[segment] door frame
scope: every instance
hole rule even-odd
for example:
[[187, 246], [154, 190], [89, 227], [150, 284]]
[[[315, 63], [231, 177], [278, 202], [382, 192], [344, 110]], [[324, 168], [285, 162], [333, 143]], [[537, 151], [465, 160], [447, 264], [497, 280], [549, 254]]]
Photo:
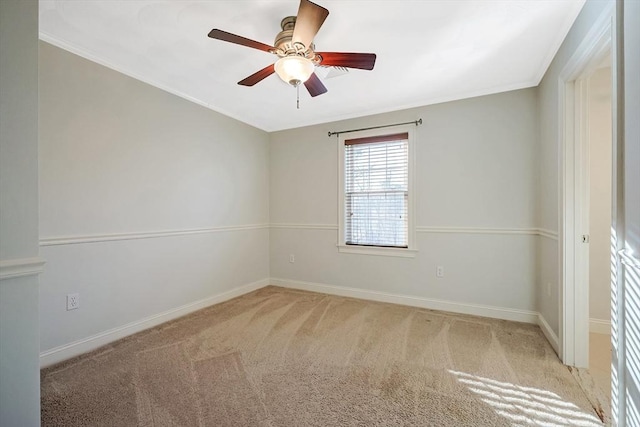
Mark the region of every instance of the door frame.
[[[559, 120], [558, 126], [559, 136], [559, 217], [560, 230], [558, 244], [559, 264], [559, 312], [559, 345], [560, 357], [564, 364], [580, 367], [588, 367], [589, 339], [589, 259], [588, 242], [582, 242], [582, 235], [588, 235], [589, 215], [589, 187], [588, 86], [585, 77], [596, 69], [609, 54], [613, 55], [615, 9], [613, 1], [601, 14], [560, 73], [558, 80]], [[615, 87], [615, 64], [612, 60], [613, 87]], [[615, 93], [612, 93], [612, 105], [615, 105]]]

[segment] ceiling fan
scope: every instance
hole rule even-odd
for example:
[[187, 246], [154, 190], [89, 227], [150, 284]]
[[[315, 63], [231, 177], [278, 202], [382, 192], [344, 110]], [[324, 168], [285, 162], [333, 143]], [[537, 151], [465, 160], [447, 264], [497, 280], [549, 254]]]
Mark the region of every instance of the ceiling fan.
[[375, 63], [376, 55], [372, 53], [316, 52], [313, 39], [329, 14], [328, 10], [308, 0], [301, 0], [297, 16], [287, 16], [281, 22], [282, 31], [276, 36], [274, 46], [269, 45], [240, 36], [217, 29], [210, 30], [208, 37], [253, 48], [277, 55], [279, 59], [275, 62], [238, 82], [240, 86], [253, 86], [275, 72], [282, 80], [298, 88], [300, 84], [304, 84], [310, 95], [314, 97], [327, 92], [326, 88], [314, 72], [315, 66], [319, 66], [373, 70]]

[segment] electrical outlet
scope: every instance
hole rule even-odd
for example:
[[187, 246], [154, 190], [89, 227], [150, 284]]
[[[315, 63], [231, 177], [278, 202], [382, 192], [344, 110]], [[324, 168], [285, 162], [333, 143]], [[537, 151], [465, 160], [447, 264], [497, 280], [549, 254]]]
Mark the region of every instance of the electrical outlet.
[[444, 276], [444, 267], [442, 266], [437, 266], [436, 269], [436, 277], [441, 278], [445, 277]]
[[294, 254], [290, 254], [289, 257], [289, 261], [290, 263], [294, 263], [295, 262], [295, 258]]
[[80, 298], [79, 293], [75, 293], [71, 294], [67, 294], [67, 311], [77, 309], [80, 307]]

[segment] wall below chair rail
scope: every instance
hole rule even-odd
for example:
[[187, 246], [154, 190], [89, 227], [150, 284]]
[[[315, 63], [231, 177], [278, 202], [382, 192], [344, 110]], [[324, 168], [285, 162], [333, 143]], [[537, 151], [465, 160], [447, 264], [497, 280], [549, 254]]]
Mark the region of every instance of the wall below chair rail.
[[[47, 354], [78, 342], [77, 350], [87, 350], [86, 343], [105, 344], [98, 337], [132, 330], [159, 316], [165, 320], [229, 293], [243, 286], [258, 283], [269, 277], [268, 137], [266, 133], [40, 41], [40, 168], [40, 241], [42, 257], [47, 260], [47, 268], [41, 278], [40, 305], [41, 352]], [[66, 311], [66, 295], [80, 293], [80, 308]], [[63, 355], [74, 355], [72, 349]]]
[[[252, 229], [171, 236], [167, 237], [48, 246], [41, 247], [41, 254], [47, 261], [47, 268], [42, 275], [41, 304], [41, 349], [45, 352], [113, 330], [193, 303], [212, 298], [268, 277], [268, 246], [269, 230], [265, 227]], [[66, 294], [80, 293], [80, 309], [66, 311]], [[64, 352], [65, 356], [72, 356], [88, 350], [82, 345], [79, 351]], [[164, 316], [163, 321], [172, 320], [171, 316]], [[177, 315], [187, 314], [181, 311]]]
[[[338, 253], [337, 248], [337, 230], [290, 228], [271, 229], [270, 247], [271, 269], [272, 277], [297, 281], [328, 284], [334, 286], [433, 299], [464, 305], [483, 305], [518, 310], [535, 311], [534, 277], [535, 273], [536, 236], [528, 234], [446, 233], [418, 233], [417, 238], [418, 251], [415, 258], [408, 258]], [[444, 277], [436, 278], [437, 265], [445, 266]], [[295, 254], [295, 263], [289, 263], [289, 253]], [[449, 311], [460, 311], [449, 307]]]

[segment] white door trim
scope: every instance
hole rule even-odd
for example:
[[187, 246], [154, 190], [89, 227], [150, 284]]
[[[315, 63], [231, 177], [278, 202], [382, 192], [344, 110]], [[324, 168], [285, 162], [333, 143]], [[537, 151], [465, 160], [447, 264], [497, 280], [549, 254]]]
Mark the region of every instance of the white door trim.
[[588, 234], [589, 150], [587, 126], [588, 118], [585, 102], [588, 97], [587, 86], [581, 78], [594, 70], [612, 50], [614, 6], [613, 2], [602, 13], [560, 73], [558, 81], [559, 107], [559, 168], [560, 186], [559, 197], [560, 215], [559, 252], [560, 324], [559, 332], [560, 346], [560, 356], [564, 364], [581, 367], [588, 367], [589, 300], [588, 275], [588, 245], [582, 242], [582, 234]]

